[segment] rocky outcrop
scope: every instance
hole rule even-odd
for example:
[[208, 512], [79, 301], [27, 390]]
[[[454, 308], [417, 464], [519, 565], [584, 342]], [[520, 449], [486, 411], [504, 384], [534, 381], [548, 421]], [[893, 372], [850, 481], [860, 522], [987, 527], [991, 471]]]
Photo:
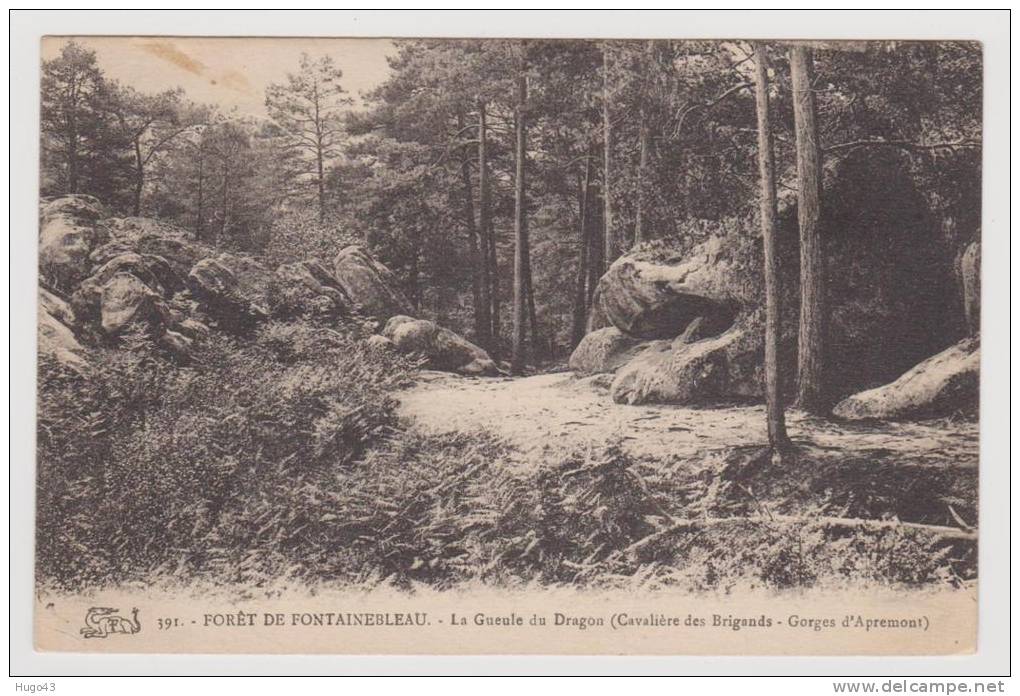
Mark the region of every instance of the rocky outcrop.
[[[49, 202], [41, 208], [41, 263], [44, 279], [58, 278], [57, 286], [70, 293], [70, 302], [64, 302], [51, 293], [40, 294], [40, 333], [42, 350], [58, 355], [63, 362], [80, 361], [85, 351], [78, 339], [105, 342], [119, 342], [128, 333], [144, 335], [180, 361], [187, 360], [188, 351], [203, 325], [184, 312], [171, 308], [185, 289], [184, 279], [195, 261], [210, 253], [207, 248], [189, 239], [187, 233], [171, 225], [142, 218], [104, 219], [105, 213], [98, 201], [88, 196], [67, 196]], [[50, 250], [59, 245], [61, 257]]]
[[486, 351], [455, 333], [430, 321], [403, 315], [397, 315], [389, 319], [382, 332], [382, 336], [389, 340], [397, 350], [403, 353], [421, 355], [427, 359], [427, 366], [431, 369], [454, 372], [467, 375], [499, 375], [499, 369]]
[[361, 246], [353, 245], [347, 247], [340, 252], [334, 261], [334, 276], [339, 285], [350, 299], [360, 308], [363, 314], [374, 317], [382, 323], [397, 315], [410, 315], [414, 312], [411, 303], [400, 289], [396, 278], [388, 268], [374, 259]]
[[40, 310], [45, 312], [57, 320], [69, 327], [74, 326], [76, 322], [76, 316], [71, 305], [69, 303], [41, 286], [38, 291], [38, 300]]
[[598, 283], [593, 314], [604, 316], [613, 326], [588, 333], [571, 356], [570, 367], [578, 376], [616, 372], [609, 391], [616, 402], [631, 404], [656, 403], [691, 404], [713, 401], [756, 398], [761, 395], [760, 366], [762, 354], [761, 313], [753, 304], [760, 272], [757, 244], [752, 238], [711, 235], [682, 253], [659, 247], [625, 255], [616, 261]]
[[105, 240], [104, 230], [97, 224], [104, 214], [101, 204], [94, 197], [83, 195], [68, 195], [43, 204], [40, 211], [39, 266], [42, 277], [53, 286], [67, 291], [89, 274], [89, 257], [93, 249]]
[[88, 320], [98, 317], [104, 288], [114, 276], [120, 273], [130, 274], [164, 298], [170, 297], [173, 293], [183, 287], [183, 283], [170, 268], [166, 260], [154, 255], [142, 255], [129, 251], [113, 257], [101, 266], [82, 282], [72, 296], [72, 305], [80, 318]]
[[45, 289], [40, 288], [38, 295], [39, 302], [38, 321], [38, 351], [40, 355], [45, 355], [62, 365], [80, 373], [88, 366], [84, 358], [85, 350], [72, 331], [75, 321], [74, 312], [68, 303]]
[[656, 259], [638, 255], [625, 255], [615, 261], [600, 280], [594, 298], [599, 313], [621, 331], [633, 337], [655, 339], [675, 337], [696, 318], [700, 317], [717, 326], [719, 332], [731, 325], [740, 306], [734, 295], [733, 278], [742, 271], [736, 266], [736, 258], [721, 237], [712, 236], [681, 257]]
[[351, 301], [346, 292], [323, 264], [315, 260], [280, 265], [275, 272], [279, 294], [278, 308], [284, 313], [290, 315], [313, 315], [321, 318], [340, 319], [349, 317]]
[[570, 356], [568, 367], [579, 376], [586, 376], [614, 372], [628, 362], [650, 345], [646, 341], [628, 336], [615, 327], [606, 327], [588, 333], [581, 341]]
[[618, 370], [610, 388], [610, 394], [615, 402], [629, 404], [660, 403], [679, 404], [697, 404], [715, 401], [741, 400], [760, 397], [762, 393], [761, 365], [762, 361], [762, 338], [759, 332], [750, 329], [745, 325], [737, 325], [714, 337], [688, 342], [682, 336], [672, 341], [662, 340], [653, 341], [638, 355]]
[[[834, 166], [826, 177], [826, 202], [822, 222], [826, 272], [824, 378], [826, 403], [833, 403], [867, 386], [890, 382], [928, 356], [968, 332], [949, 251], [898, 153], [854, 153]], [[763, 260], [760, 234], [740, 220], [695, 222], [678, 237], [644, 244], [615, 261], [598, 283], [591, 315], [593, 327], [605, 320], [632, 338], [672, 339], [687, 332], [681, 348], [646, 350], [634, 360], [647, 368], [657, 353], [665, 375], [636, 379], [637, 365], [615, 392], [622, 400], [684, 400], [716, 391], [724, 398], [749, 392], [746, 370], [712, 370], [735, 380], [729, 385], [683, 390], [674, 381], [690, 371], [685, 365], [700, 340], [715, 341], [736, 326], [749, 338], [763, 335]], [[795, 204], [781, 207], [777, 235], [782, 314], [780, 330], [783, 388], [790, 396], [797, 344], [799, 293], [798, 227]], [[977, 329], [977, 248], [963, 255], [960, 272], [964, 279], [971, 330]], [[673, 382], [668, 388], [653, 385]]]
[[119, 336], [130, 328], [138, 330], [149, 336], [158, 337], [163, 335], [170, 320], [169, 311], [161, 295], [133, 274], [125, 272], [118, 272], [103, 286], [100, 301], [100, 324], [104, 332], [110, 336]]
[[980, 307], [981, 281], [980, 258], [980, 242], [973, 242], [964, 250], [960, 260], [960, 274], [962, 283], [965, 315], [968, 328], [971, 335], [977, 335], [980, 331]]
[[78, 222], [95, 224], [106, 216], [105, 209], [98, 199], [92, 196], [84, 194], [67, 194], [42, 203], [40, 210], [41, 219], [44, 223], [59, 217], [68, 217]]
[[104, 221], [103, 225], [109, 234], [109, 241], [92, 252], [91, 258], [93, 265], [100, 265], [125, 252], [132, 252], [144, 255], [153, 255], [163, 258], [179, 278], [185, 278], [194, 264], [203, 259], [216, 255], [216, 251], [211, 247], [197, 241], [188, 233], [176, 226], [153, 219], [137, 217], [115, 218]]
[[854, 420], [869, 419], [883, 419], [894, 420], [944, 416], [960, 411], [973, 410], [977, 407], [979, 392], [980, 347], [978, 338], [969, 337], [917, 365], [891, 383], [852, 395], [837, 404], [833, 411], [837, 417]]
[[186, 279], [188, 289], [203, 311], [209, 315], [220, 327], [237, 332], [247, 331], [260, 321], [268, 317], [267, 299], [269, 272], [255, 260], [229, 254], [221, 254], [215, 258], [206, 258], [195, 264]]

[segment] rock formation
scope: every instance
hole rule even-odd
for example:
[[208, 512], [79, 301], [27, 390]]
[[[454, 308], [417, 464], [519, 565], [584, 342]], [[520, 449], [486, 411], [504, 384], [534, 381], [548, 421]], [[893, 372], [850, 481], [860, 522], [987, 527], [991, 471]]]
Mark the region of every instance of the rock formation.
[[90, 196], [80, 194], [61, 197], [43, 204], [40, 211], [39, 264], [41, 277], [52, 286], [64, 290], [68, 290], [88, 275], [88, 261], [93, 249], [105, 240], [105, 231], [97, 224], [104, 216], [104, 211], [99, 201]]
[[382, 332], [382, 336], [389, 340], [397, 350], [403, 353], [421, 355], [427, 359], [427, 366], [431, 369], [454, 372], [474, 376], [487, 375], [491, 376], [499, 374], [499, 369], [486, 351], [455, 333], [428, 320], [402, 315], [398, 315], [389, 319]]
[[334, 260], [334, 277], [348, 297], [360, 308], [365, 315], [374, 317], [382, 324], [395, 315], [411, 315], [415, 312], [410, 302], [400, 289], [396, 278], [388, 268], [371, 257], [365, 249], [355, 244], [342, 250]]
[[920, 363], [891, 383], [855, 394], [838, 403], [832, 411], [835, 416], [851, 420], [872, 419], [899, 420], [950, 415], [956, 412], [977, 409], [979, 390], [980, 348], [978, 338], [969, 337]]
[[412, 318], [412, 308], [392, 272], [360, 246], [347, 247], [336, 257], [333, 271], [316, 259], [287, 263], [272, 270], [254, 257], [214, 250], [173, 225], [143, 217], [107, 218], [99, 202], [88, 196], [67, 196], [47, 202], [40, 210], [42, 224], [40, 267], [45, 282], [70, 296], [70, 303], [48, 290], [40, 290], [39, 334], [40, 351], [77, 370], [86, 367], [87, 344], [132, 345], [124, 336], [144, 336], [178, 362], [188, 362], [196, 344], [206, 339], [213, 328], [243, 336], [268, 319], [287, 321], [303, 318], [338, 326], [370, 316], [372, 329], [387, 328], [368, 340], [372, 350], [392, 350], [423, 355], [431, 368], [471, 375], [496, 375], [500, 371], [485, 351], [459, 335], [428, 320]]
[[573, 352], [569, 361], [569, 368], [580, 376], [588, 376], [596, 374], [612, 373], [629, 362], [639, 353], [649, 346], [650, 342], [629, 336], [612, 326], [592, 331], [585, 336]]
[[[825, 356], [826, 397], [833, 403], [867, 386], [888, 382], [966, 332], [967, 321], [961, 312], [950, 254], [927, 215], [924, 202], [895, 162], [872, 167], [867, 157], [848, 158], [829, 173], [824, 217], [827, 297]], [[655, 340], [617, 369], [612, 391], [614, 398], [625, 403], [690, 403], [708, 400], [760, 399], [760, 378], [752, 367], [762, 363], [763, 317], [763, 265], [760, 237], [742, 221], [693, 226], [687, 235], [640, 246], [616, 260], [599, 281], [593, 300], [589, 329], [607, 322], [631, 341]], [[780, 268], [782, 388], [790, 395], [794, 377], [799, 297], [796, 208], [788, 204], [781, 212], [778, 239]], [[961, 271], [972, 332], [977, 314], [977, 247], [961, 255]], [[595, 331], [576, 348], [570, 367], [581, 376], [593, 373], [593, 348], [610, 335]]]

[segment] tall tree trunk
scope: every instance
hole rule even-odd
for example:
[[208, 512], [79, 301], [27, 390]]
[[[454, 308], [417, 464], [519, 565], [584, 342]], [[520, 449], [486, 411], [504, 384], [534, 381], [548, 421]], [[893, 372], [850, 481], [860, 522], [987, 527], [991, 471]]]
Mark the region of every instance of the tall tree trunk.
[[634, 239], [635, 246], [645, 240], [646, 232], [645, 232], [647, 209], [646, 195], [649, 129], [647, 124], [645, 111], [643, 106], [640, 113], [639, 141], [638, 193], [636, 203]]
[[583, 176], [578, 178], [578, 261], [576, 269], [575, 292], [572, 321], [572, 347], [576, 347], [583, 338], [585, 331], [588, 302], [586, 287], [588, 279], [588, 270], [589, 244], [587, 226], [588, 207], [589, 203], [588, 190], [591, 167], [590, 157], [586, 156]]
[[491, 326], [491, 341], [492, 349], [491, 354], [494, 359], [498, 359], [502, 351], [501, 342], [501, 282], [498, 263], [497, 242], [491, 216], [487, 219], [487, 230], [486, 234], [488, 239], [490, 276], [490, 292], [491, 308], [490, 312]]
[[618, 246], [613, 227], [613, 215], [611, 195], [611, 148], [612, 144], [610, 106], [610, 85], [609, 72], [610, 68], [609, 47], [607, 42], [603, 47], [603, 64], [602, 68], [603, 86], [602, 104], [604, 161], [603, 174], [603, 193], [604, 211], [603, 220], [605, 232], [604, 237], [605, 250], [603, 256], [603, 262], [607, 266], [615, 260], [617, 253]]
[[515, 184], [515, 215], [514, 222], [515, 244], [513, 299], [513, 328], [511, 369], [514, 374], [522, 374], [525, 364], [525, 316], [527, 296], [527, 276], [530, 272], [528, 238], [526, 214], [526, 168], [525, 164], [526, 148], [527, 68], [526, 45], [522, 42], [519, 49], [520, 53], [516, 86], [516, 103], [515, 126], [516, 139], [515, 152], [516, 169]]
[[604, 236], [598, 232], [604, 233], [604, 226], [600, 218], [600, 213], [604, 208], [600, 202], [600, 194], [599, 183], [589, 180], [588, 193], [590, 204], [588, 208], [589, 212], [588, 229], [589, 248], [588, 269], [589, 273], [587, 287], [587, 301], [590, 309], [595, 290], [600, 279], [604, 272]]
[[646, 45], [646, 59], [644, 69], [645, 74], [639, 111], [639, 147], [638, 186], [635, 215], [634, 246], [638, 245], [645, 240], [648, 210], [646, 189], [648, 185], [648, 166], [650, 131], [648, 120], [648, 111], [647, 104], [649, 97], [648, 76], [653, 68], [650, 60], [654, 43], [649, 40]]
[[486, 102], [478, 97], [479, 123], [478, 127], [479, 189], [479, 232], [481, 236], [481, 249], [483, 258], [482, 271], [482, 298], [486, 306], [485, 315], [488, 319], [487, 334], [490, 343], [486, 347], [494, 359], [498, 359], [499, 347], [499, 285], [496, 246], [491, 222], [488, 156], [488, 135]]
[[820, 147], [817, 128], [815, 100], [811, 90], [812, 74], [812, 61], [807, 46], [795, 46], [790, 49], [790, 62], [795, 125], [798, 181], [798, 219], [800, 235], [800, 250], [801, 298], [798, 349], [798, 406], [811, 413], [824, 414], [827, 408], [823, 369], [823, 361], [825, 326], [825, 279], [824, 258], [819, 226], [821, 199]]
[[779, 365], [780, 299], [778, 274], [779, 270], [776, 246], [776, 222], [777, 212], [775, 171], [773, 149], [773, 136], [770, 123], [766, 48], [762, 42], [754, 42], [755, 68], [755, 89], [758, 137], [758, 160], [761, 190], [759, 200], [760, 221], [763, 239], [766, 306], [765, 341], [765, 385], [769, 442], [775, 457], [779, 456], [787, 444], [784, 410], [780, 385]]
[[320, 142], [316, 150], [317, 160], [317, 175], [318, 197], [318, 204], [319, 220], [321, 224], [325, 221], [325, 200], [324, 177], [323, 148]]
[[422, 295], [420, 281], [420, 266], [419, 259], [421, 248], [420, 239], [421, 235], [420, 231], [416, 228], [411, 239], [412, 245], [410, 257], [410, 266], [408, 276], [408, 280], [410, 288], [410, 298], [416, 312], [420, 312], [422, 303]]
[[136, 138], [134, 142], [135, 164], [135, 178], [133, 192], [132, 214], [136, 217], [140, 216], [141, 210], [141, 201], [144, 184], [144, 163], [139, 140]]
[[[480, 244], [478, 228], [475, 219], [472, 185], [470, 171], [470, 159], [466, 156], [462, 156], [460, 169], [464, 195], [464, 213], [472, 265], [472, 294], [475, 340], [484, 347], [488, 347], [488, 336], [490, 325], [488, 314], [488, 297], [483, 298], [483, 268], [485, 264], [484, 239]], [[458, 132], [462, 132], [464, 128], [463, 113], [458, 113]]]
[[227, 230], [228, 221], [229, 195], [229, 164], [227, 159], [224, 159], [222, 169], [223, 184], [222, 186], [221, 215], [219, 231], [215, 241], [216, 246], [220, 246]]
[[538, 326], [534, 294], [534, 289], [530, 255], [530, 249], [529, 253], [525, 255], [524, 274], [524, 282], [527, 314], [531, 340], [531, 353], [536, 363], [539, 358], [546, 353], [542, 344], [542, 336]]
[[[71, 193], [78, 193], [79, 166], [78, 157], [78, 145], [79, 138], [77, 124], [77, 105], [75, 102], [69, 110], [68, 119], [68, 146], [67, 150], [68, 162], [68, 191]], [[76, 95], [76, 90], [72, 89]]]
[[437, 323], [442, 326], [447, 324], [448, 320], [448, 302], [450, 290], [443, 282], [434, 288], [434, 310]]
[[204, 221], [203, 217], [204, 213], [203, 209], [204, 199], [203, 201], [204, 189], [204, 153], [199, 149], [198, 167], [198, 171], [196, 215], [195, 236], [197, 240], [201, 241], [203, 232]]
[[68, 162], [68, 187], [69, 193], [78, 193], [78, 159], [77, 136], [72, 136], [69, 143]]

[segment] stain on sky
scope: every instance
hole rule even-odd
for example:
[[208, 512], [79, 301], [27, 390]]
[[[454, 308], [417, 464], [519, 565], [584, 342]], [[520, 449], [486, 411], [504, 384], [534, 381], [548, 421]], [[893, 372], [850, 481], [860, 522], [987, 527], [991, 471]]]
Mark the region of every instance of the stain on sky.
[[251, 86], [244, 74], [236, 70], [229, 70], [221, 75], [207, 76], [208, 67], [203, 63], [187, 54], [170, 41], [151, 41], [142, 45], [143, 50], [180, 68], [185, 71], [201, 77], [207, 77], [211, 85], [220, 85], [241, 92], [247, 92], [251, 90]]
[[201, 62], [194, 59], [176, 47], [173, 43], [166, 41], [147, 42], [143, 46], [144, 50], [181, 68], [196, 75], [202, 75], [207, 67]]

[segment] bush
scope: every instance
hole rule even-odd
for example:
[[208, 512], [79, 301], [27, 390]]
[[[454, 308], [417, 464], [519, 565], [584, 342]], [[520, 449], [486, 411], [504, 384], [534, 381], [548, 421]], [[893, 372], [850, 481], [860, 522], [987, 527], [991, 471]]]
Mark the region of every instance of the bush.
[[358, 235], [345, 229], [343, 223], [335, 219], [320, 222], [313, 206], [280, 212], [272, 224], [267, 243], [262, 252], [268, 266], [275, 267], [281, 264], [313, 259], [318, 259], [330, 267], [340, 250], [351, 244], [363, 243], [363, 239]]
[[[288, 326], [268, 325], [250, 345], [216, 335], [198, 349], [191, 368], [176, 370], [146, 351], [102, 351], [93, 357], [94, 369], [82, 379], [68, 374], [46, 359], [40, 364], [38, 573], [54, 582], [70, 586], [118, 582], [185, 565], [194, 570], [205, 568], [225, 524], [254, 499], [285, 500], [285, 493], [355, 463], [369, 447], [388, 437], [396, 423], [391, 391], [408, 381], [410, 364], [402, 358], [369, 349], [359, 337], [301, 324]], [[292, 342], [286, 350], [281, 348], [281, 334]]]

